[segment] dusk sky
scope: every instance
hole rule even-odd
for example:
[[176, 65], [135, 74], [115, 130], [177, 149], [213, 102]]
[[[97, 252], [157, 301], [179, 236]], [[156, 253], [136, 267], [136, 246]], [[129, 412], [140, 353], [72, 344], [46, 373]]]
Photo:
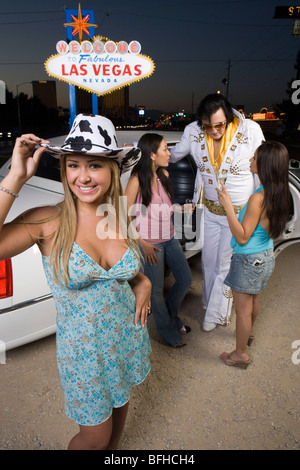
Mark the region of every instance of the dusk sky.
[[[222, 80], [227, 76], [230, 59], [230, 84], [228, 97], [232, 104], [245, 105], [245, 112], [258, 112], [263, 106], [272, 111], [272, 105], [287, 97], [286, 91], [288, 81], [295, 77], [296, 56], [300, 46], [300, 37], [291, 36], [292, 19], [273, 19], [276, 6], [298, 4], [284, 0], [198, 0], [152, 0], [146, 3], [139, 0], [94, 0], [70, 1], [52, 0], [48, 2], [33, 0], [16, 0], [11, 3], [2, 1], [0, 16], [0, 79], [6, 83], [8, 90], [16, 94], [16, 85], [20, 85], [19, 91], [31, 95], [31, 84], [19, 84], [36, 80], [52, 80], [45, 71], [44, 62], [52, 55], [56, 54], [56, 42], [66, 39], [64, 8], [78, 9], [79, 2], [82, 8], [95, 10], [96, 35], [103, 35], [116, 42], [138, 40], [142, 47], [142, 53], [151, 57], [157, 66], [152, 76], [130, 86], [130, 106], [144, 106], [148, 109], [159, 109], [163, 111], [195, 111], [200, 100], [206, 95], [217, 91], [226, 92]], [[58, 106], [69, 106], [68, 85], [57, 80]], [[85, 33], [83, 39], [89, 39]]]

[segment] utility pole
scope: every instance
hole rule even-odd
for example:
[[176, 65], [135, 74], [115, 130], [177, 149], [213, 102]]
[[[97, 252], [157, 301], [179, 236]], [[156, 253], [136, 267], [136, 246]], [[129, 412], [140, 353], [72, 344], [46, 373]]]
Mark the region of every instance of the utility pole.
[[226, 95], [226, 99], [228, 99], [229, 91], [229, 87], [230, 73], [231, 61], [230, 58], [228, 62], [227, 77], [227, 84]]
[[194, 110], [194, 91], [192, 94], [192, 107], [191, 105], [192, 108], [191, 113], [193, 116]]
[[6, 85], [4, 81], [0, 80], [0, 104], [6, 104]]
[[17, 94], [16, 99], [17, 97], [17, 105], [18, 117], [19, 129], [21, 132], [21, 114], [20, 110], [19, 93], [19, 88], [21, 85], [28, 84], [32, 84], [32, 82], [23, 82], [21, 83], [16, 85]]

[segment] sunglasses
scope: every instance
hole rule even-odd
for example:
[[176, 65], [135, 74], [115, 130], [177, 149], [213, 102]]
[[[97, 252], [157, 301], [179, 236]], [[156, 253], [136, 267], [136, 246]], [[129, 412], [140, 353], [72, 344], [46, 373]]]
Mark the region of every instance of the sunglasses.
[[202, 123], [202, 128], [206, 131], [212, 131], [214, 129], [218, 131], [222, 130], [226, 124], [227, 121], [226, 121], [210, 125]]

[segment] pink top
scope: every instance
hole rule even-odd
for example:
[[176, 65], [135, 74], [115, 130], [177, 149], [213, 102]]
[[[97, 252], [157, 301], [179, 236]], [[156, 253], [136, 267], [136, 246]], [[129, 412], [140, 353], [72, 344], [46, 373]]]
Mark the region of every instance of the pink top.
[[136, 210], [135, 212], [136, 218], [136, 228], [140, 235], [144, 240], [154, 244], [162, 243], [169, 240], [174, 237], [174, 228], [172, 220], [173, 209], [171, 201], [167, 193], [159, 179], [157, 179], [158, 189], [158, 194], [152, 187], [152, 198], [150, 203], [147, 208], [145, 206], [145, 216], [141, 210], [142, 202], [142, 197], [141, 193], [138, 193], [135, 206]]

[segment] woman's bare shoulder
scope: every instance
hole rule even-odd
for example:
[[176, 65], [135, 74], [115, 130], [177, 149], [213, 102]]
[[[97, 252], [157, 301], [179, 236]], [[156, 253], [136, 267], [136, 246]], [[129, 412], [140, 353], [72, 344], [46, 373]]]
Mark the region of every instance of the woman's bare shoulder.
[[128, 181], [127, 186], [128, 184], [135, 185], [139, 185], [139, 179], [137, 175], [133, 175], [132, 177], [131, 175]]
[[262, 202], [264, 198], [264, 193], [262, 189], [261, 191], [254, 193], [250, 196], [248, 204], [249, 203], [255, 203]]
[[253, 212], [261, 213], [261, 212], [263, 208], [264, 196], [262, 191], [261, 191], [251, 195], [248, 201], [247, 207], [247, 211], [250, 212], [250, 211]]
[[126, 186], [125, 192], [133, 192], [137, 193], [139, 190], [140, 185], [139, 183], [139, 179], [137, 175], [134, 175], [129, 178], [129, 179]]
[[57, 206], [51, 206], [53, 205], [45, 206], [41, 206], [33, 208], [30, 209], [23, 213], [14, 220], [17, 221], [21, 220], [24, 222], [28, 221], [28, 223], [41, 223], [49, 219], [58, 218], [56, 217], [60, 214], [61, 208], [62, 207], [58, 204]]

